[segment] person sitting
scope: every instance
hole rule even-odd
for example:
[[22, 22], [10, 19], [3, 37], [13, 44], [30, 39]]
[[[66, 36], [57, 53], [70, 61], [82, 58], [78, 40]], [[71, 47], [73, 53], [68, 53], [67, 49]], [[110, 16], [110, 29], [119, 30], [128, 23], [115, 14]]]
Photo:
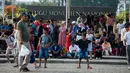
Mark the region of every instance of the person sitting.
[[61, 46], [58, 45], [56, 41], [55, 40], [53, 44], [50, 48], [51, 52], [53, 57], [59, 57], [62, 49]]
[[80, 50], [78, 46], [73, 43], [75, 42], [71, 42], [71, 45], [69, 47], [69, 52], [72, 58], [77, 58], [79, 50]]
[[116, 39], [112, 42], [111, 46], [112, 44], [112, 54], [116, 56], [118, 56], [120, 53], [120, 48], [119, 39]]
[[96, 43], [94, 50], [94, 57], [97, 59], [102, 59], [102, 51], [101, 47], [99, 43]]
[[104, 54], [105, 52], [105, 55], [112, 55], [111, 52], [112, 54], [112, 50], [111, 45], [106, 39], [102, 45], [103, 51]]

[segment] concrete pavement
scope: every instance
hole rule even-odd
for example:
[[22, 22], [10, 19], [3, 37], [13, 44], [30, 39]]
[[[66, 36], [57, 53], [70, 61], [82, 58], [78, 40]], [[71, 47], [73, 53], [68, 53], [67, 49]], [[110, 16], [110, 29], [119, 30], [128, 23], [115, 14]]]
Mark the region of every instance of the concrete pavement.
[[[126, 57], [120, 56], [104, 56], [103, 59], [97, 60], [96, 59], [90, 60], [90, 64], [103, 64], [114, 65], [112, 64], [117, 65], [127, 65], [127, 62]], [[78, 59], [70, 59], [56, 58], [49, 58], [48, 61], [48, 63], [77, 63], [78, 61]], [[7, 61], [7, 59], [6, 59], [4, 54], [0, 54], [0, 63], [6, 63]], [[11, 59], [12, 63], [13, 61], [13, 55], [10, 55]], [[85, 59], [84, 61], [83, 59], [83, 63], [86, 63]], [[38, 61], [38, 58], [35, 60]], [[43, 63], [43, 60], [42, 61]]]
[[[130, 73], [129, 69], [128, 71], [127, 69], [127, 65], [104, 65], [94, 64], [90, 64], [93, 68], [92, 70], [88, 70], [86, 64], [82, 64], [82, 68], [81, 69], [77, 69], [77, 64], [67, 64], [69, 63], [64, 64], [60, 63], [56, 64], [48, 63], [47, 66], [48, 68], [47, 69], [41, 68], [37, 70], [35, 69], [33, 64], [29, 64], [28, 67], [31, 71], [32, 72], [26, 72], [29, 73]], [[0, 73], [19, 73], [19, 72], [18, 68], [13, 68], [13, 66], [12, 68], [13, 64], [9, 64], [5, 63], [6, 64], [0, 64]], [[42, 66], [43, 68], [43, 63]], [[20, 73], [22, 73], [21, 71]]]

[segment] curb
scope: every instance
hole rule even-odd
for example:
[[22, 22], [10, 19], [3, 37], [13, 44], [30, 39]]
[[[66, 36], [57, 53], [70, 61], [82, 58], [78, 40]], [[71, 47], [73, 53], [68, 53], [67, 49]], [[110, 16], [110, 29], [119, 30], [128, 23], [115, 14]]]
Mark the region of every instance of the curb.
[[[95, 60], [90, 60], [90, 64], [101, 64], [114, 65], [127, 65], [127, 60], [111, 60], [113, 59], [109, 60], [100, 59], [102, 60], [97, 60], [93, 59]], [[62, 64], [71, 63], [78, 63], [78, 59], [48, 59], [48, 63], [64, 63]], [[5, 58], [1, 59], [0, 58], [0, 63], [7, 63], [7, 59]], [[83, 62], [81, 63], [86, 64], [86, 61], [84, 60], [81, 61]], [[14, 62], [13, 58], [12, 57], [11, 62]], [[42, 60], [42, 63], [44, 63], [44, 60]], [[38, 62], [38, 59], [35, 60]]]

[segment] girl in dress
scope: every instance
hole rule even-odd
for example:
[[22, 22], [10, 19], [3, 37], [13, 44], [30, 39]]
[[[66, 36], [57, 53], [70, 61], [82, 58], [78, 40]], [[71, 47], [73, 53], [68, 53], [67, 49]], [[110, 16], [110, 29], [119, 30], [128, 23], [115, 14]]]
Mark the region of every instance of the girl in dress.
[[[91, 41], [93, 41], [94, 35], [93, 37], [93, 33], [92, 35], [90, 30], [87, 30], [86, 38]], [[88, 44], [88, 51], [90, 55], [90, 60], [92, 60], [92, 42]]]

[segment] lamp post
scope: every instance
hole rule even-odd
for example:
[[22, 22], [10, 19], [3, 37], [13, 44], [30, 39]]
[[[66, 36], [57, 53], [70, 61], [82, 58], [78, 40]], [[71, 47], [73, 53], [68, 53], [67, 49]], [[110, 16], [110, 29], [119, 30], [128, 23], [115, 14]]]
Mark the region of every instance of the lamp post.
[[66, 0], [66, 28], [67, 30], [68, 20], [68, 0]]
[[70, 6], [71, 8], [70, 3], [72, 1], [68, 0], [68, 19], [70, 19]]
[[14, 12], [14, 0], [12, 0], [12, 22], [13, 24]]
[[124, 0], [124, 23], [126, 23], [126, 0]]
[[3, 19], [3, 25], [4, 23], [4, 17], [5, 19], [4, 10], [5, 4], [5, 0], [0, 0], [1, 6], [0, 8]]
[[130, 21], [130, 0], [129, 1], [129, 23]]
[[70, 0], [66, 0], [66, 29], [68, 25], [68, 19], [70, 19]]

